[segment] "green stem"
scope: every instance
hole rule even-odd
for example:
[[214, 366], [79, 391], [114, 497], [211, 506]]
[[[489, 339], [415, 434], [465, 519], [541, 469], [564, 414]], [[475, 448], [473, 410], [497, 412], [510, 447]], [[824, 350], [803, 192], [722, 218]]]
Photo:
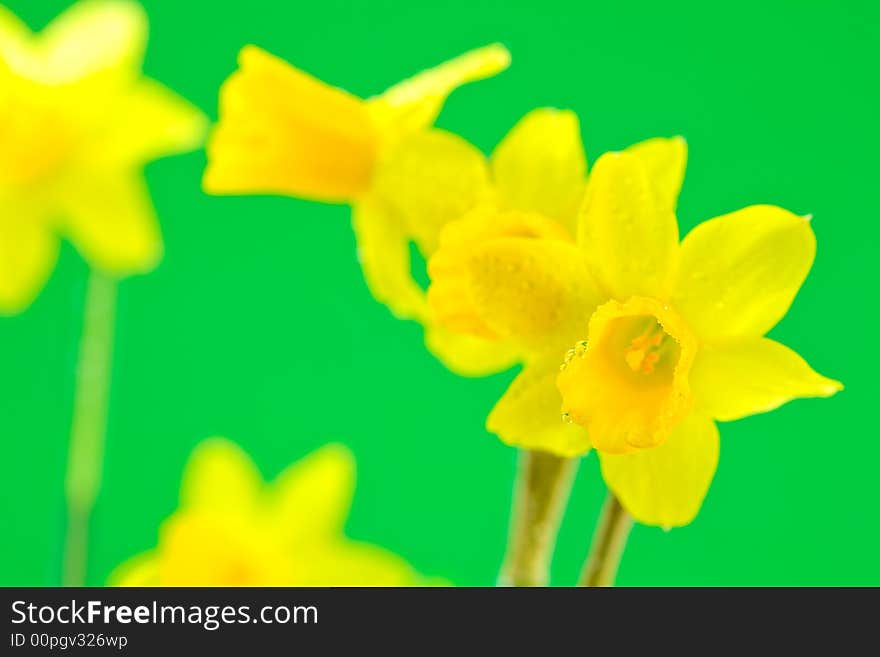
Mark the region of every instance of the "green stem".
[[596, 529], [588, 558], [581, 575], [580, 585], [588, 587], [604, 587], [613, 586], [619, 564], [623, 554], [633, 521], [614, 494], [609, 491]]
[[565, 459], [538, 451], [522, 450], [511, 515], [511, 528], [506, 557], [499, 584], [507, 586], [546, 586], [549, 580], [550, 563], [561, 519], [570, 491], [577, 465], [577, 459]]
[[67, 521], [62, 582], [67, 586], [81, 586], [85, 584], [88, 559], [88, 539], [91, 514], [101, 484], [114, 332], [116, 296], [116, 281], [93, 271], [89, 276], [83, 311], [83, 326], [80, 342], [65, 488], [67, 503]]

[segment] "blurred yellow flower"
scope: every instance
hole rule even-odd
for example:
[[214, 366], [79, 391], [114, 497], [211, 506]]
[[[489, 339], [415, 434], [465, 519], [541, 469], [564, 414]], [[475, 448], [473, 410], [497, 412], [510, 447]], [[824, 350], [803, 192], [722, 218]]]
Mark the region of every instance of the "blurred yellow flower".
[[351, 453], [339, 444], [322, 447], [286, 469], [271, 483], [267, 485], [242, 449], [225, 439], [210, 439], [197, 447], [184, 473], [179, 509], [162, 524], [157, 548], [127, 561], [111, 575], [110, 584], [125, 586], [404, 586], [426, 584], [402, 559], [378, 547], [345, 538], [343, 529], [354, 491], [354, 462]]
[[497, 44], [474, 50], [393, 86], [379, 96], [364, 100], [320, 81], [252, 45], [244, 48], [239, 55], [240, 69], [225, 82], [220, 93], [219, 122], [209, 142], [204, 188], [214, 194], [260, 193], [277, 194], [351, 205], [360, 259], [366, 280], [374, 296], [400, 317], [427, 321], [425, 294], [411, 273], [410, 245], [412, 241], [427, 258], [436, 247], [439, 230], [446, 221], [456, 218], [483, 198], [488, 190], [483, 155], [466, 141], [450, 133], [431, 127], [447, 96], [458, 86], [496, 74], [509, 66], [508, 50]]
[[85, 0], [74, 5], [39, 34], [34, 34], [8, 10], [0, 6], [0, 313], [18, 312], [30, 303], [52, 271], [57, 253], [59, 235], [70, 239], [92, 266], [114, 276], [152, 270], [162, 254], [161, 237], [140, 169], [148, 160], [197, 147], [207, 126], [201, 114], [161, 85], [141, 75], [140, 68], [147, 36], [147, 19], [138, 4], [122, 0]]
[[[526, 366], [490, 414], [487, 426], [511, 444], [571, 456], [596, 447], [606, 483], [637, 521], [664, 526], [686, 525], [697, 513], [716, 468], [719, 445], [714, 420], [731, 420], [773, 409], [796, 397], [831, 396], [842, 384], [817, 374], [796, 353], [763, 335], [784, 316], [814, 259], [815, 239], [808, 220], [774, 206], [753, 206], [700, 224], [680, 243], [674, 209], [684, 172], [687, 149], [682, 139], [653, 139], [622, 152], [603, 155], [592, 168], [578, 220], [576, 240], [547, 229], [545, 218], [494, 212], [448, 224], [439, 249], [428, 265], [433, 280], [429, 298], [446, 324], [519, 347]], [[446, 285], [456, 285], [457, 295], [439, 294]], [[559, 430], [563, 423], [575, 433]]]

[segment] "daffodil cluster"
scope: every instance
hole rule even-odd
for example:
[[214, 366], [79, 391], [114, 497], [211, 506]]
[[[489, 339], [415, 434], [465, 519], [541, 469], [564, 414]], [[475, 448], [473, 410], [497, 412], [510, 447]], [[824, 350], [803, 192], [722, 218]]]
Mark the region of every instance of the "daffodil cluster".
[[[572, 458], [596, 448], [607, 484], [637, 521], [670, 527], [689, 523], [700, 507], [717, 465], [719, 445], [716, 423], [770, 410], [796, 397], [832, 396], [841, 385], [816, 373], [794, 351], [764, 336], [786, 312], [814, 260], [815, 240], [808, 219], [774, 206], [752, 206], [703, 223], [680, 242], [675, 212], [688, 152], [683, 138], [654, 138], [599, 158], [588, 173], [577, 117], [570, 111], [539, 109], [524, 116], [487, 158], [462, 138], [430, 126], [447, 94], [458, 84], [500, 71], [508, 62], [501, 46], [489, 46], [419, 75], [372, 100], [363, 101], [322, 83], [256, 48], [242, 50], [240, 70], [228, 80], [221, 95], [220, 122], [211, 141], [205, 185], [210, 192], [268, 192], [352, 204], [363, 271], [376, 297], [401, 316], [423, 322], [428, 347], [456, 372], [475, 376], [522, 364], [522, 370], [488, 416], [487, 427], [508, 444]], [[412, 278], [407, 246], [412, 241], [428, 260], [430, 288], [425, 296]], [[403, 112], [399, 108], [422, 107], [428, 97], [431, 111]]]

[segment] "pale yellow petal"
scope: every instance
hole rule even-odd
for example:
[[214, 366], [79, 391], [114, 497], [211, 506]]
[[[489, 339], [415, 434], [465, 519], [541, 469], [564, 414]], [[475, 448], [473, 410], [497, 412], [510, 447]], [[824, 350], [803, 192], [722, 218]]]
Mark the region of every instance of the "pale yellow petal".
[[517, 376], [489, 414], [486, 425], [487, 430], [499, 436], [504, 443], [521, 448], [544, 451], [563, 457], [579, 456], [590, 450], [590, 441], [586, 430], [582, 427], [564, 420], [561, 412], [562, 400], [556, 385], [561, 359], [548, 358], [526, 364], [522, 372]]
[[84, 0], [76, 3], [52, 22], [40, 35], [46, 80], [57, 84], [73, 81], [97, 74], [132, 76], [139, 72], [146, 44], [148, 25], [146, 13], [138, 3], [131, 0]]
[[112, 275], [122, 276], [152, 271], [161, 259], [163, 248], [160, 230], [145, 182], [140, 175], [133, 172], [129, 174], [118, 174], [77, 178], [65, 186], [60, 202], [62, 206], [62, 231], [92, 266]]
[[491, 158], [493, 180], [499, 191], [503, 203], [515, 209], [540, 213], [561, 220], [573, 231], [574, 216], [583, 196], [586, 180], [586, 157], [581, 140], [578, 118], [572, 111], [543, 108], [534, 110], [523, 117], [505, 137], [493, 152]]
[[428, 350], [436, 356], [445, 366], [458, 375], [472, 377], [485, 376], [508, 369], [514, 365], [520, 358], [519, 352], [510, 342], [487, 339], [481, 337], [453, 331], [441, 326], [428, 323], [425, 329], [425, 340]]
[[663, 298], [668, 294], [676, 264], [678, 244], [678, 227], [672, 209], [660, 203], [647, 169], [641, 159], [630, 153], [606, 153], [596, 162], [591, 170], [584, 203], [579, 216], [578, 240], [595, 277], [608, 295], [622, 301], [637, 295]]
[[29, 28], [9, 9], [4, 6], [0, 5], [0, 68], [8, 66], [14, 69], [20, 68], [23, 62], [29, 59], [31, 44], [33, 35]]
[[689, 524], [698, 513], [716, 470], [719, 453], [719, 434], [713, 421], [697, 415], [691, 415], [677, 427], [666, 443], [659, 447], [642, 450], [633, 454], [615, 455], [599, 452], [602, 475], [609, 488], [618, 498], [623, 506], [635, 520], [644, 524], [670, 528]]
[[409, 233], [423, 252], [429, 255], [437, 248], [440, 232], [447, 222], [459, 218], [487, 197], [489, 190], [488, 171], [484, 155], [467, 141], [451, 133], [435, 129], [413, 133], [385, 154], [377, 168], [371, 194], [393, 210], [401, 218]]
[[678, 281], [673, 299], [675, 305], [703, 341], [721, 341], [744, 337], [758, 337], [770, 330], [786, 313], [812, 265], [816, 247], [815, 238], [808, 219], [774, 206], [751, 206], [735, 212], [706, 221], [693, 229], [682, 242]]
[[367, 198], [353, 205], [352, 221], [357, 243], [358, 256], [366, 283], [375, 299], [386, 306], [399, 318], [424, 320], [427, 313], [425, 293], [413, 277], [410, 250], [410, 238], [406, 233], [400, 219], [387, 207], [374, 199]]
[[58, 252], [58, 239], [49, 231], [42, 214], [31, 209], [5, 205], [0, 211], [0, 281], [0, 315], [18, 313], [28, 306], [34, 299], [46, 282], [55, 265]]
[[727, 421], [772, 410], [793, 399], [808, 397], [829, 397], [843, 388], [841, 383], [818, 374], [796, 352], [769, 338], [749, 338], [716, 346], [706, 346], [698, 352], [691, 375], [691, 382], [699, 410], [718, 420]]
[[269, 490], [268, 506], [274, 513], [274, 524], [282, 534], [290, 539], [315, 542], [334, 536], [341, 535], [353, 497], [355, 484], [355, 464], [353, 454], [340, 444], [330, 444], [320, 448], [287, 468], [273, 481]]
[[394, 139], [406, 134], [420, 130], [433, 124], [449, 94], [461, 85], [493, 76], [507, 68], [510, 62], [510, 54], [502, 44], [493, 44], [470, 51], [394, 85], [382, 94], [369, 101], [371, 111], [388, 139]]
[[236, 511], [246, 514], [255, 512], [264, 485], [261, 475], [245, 452], [232, 442], [221, 438], [214, 438], [203, 441], [195, 448], [187, 464], [183, 475], [181, 487], [181, 506], [217, 512], [225, 515]]
[[671, 138], [654, 138], [643, 141], [628, 147], [625, 152], [634, 155], [640, 159], [644, 165], [654, 188], [661, 206], [675, 209], [685, 173], [687, 158], [687, 143], [681, 136]]
[[259, 193], [282, 194], [329, 202], [348, 202], [366, 192], [371, 182], [378, 146], [378, 136], [374, 122], [362, 100], [318, 80], [259, 48], [248, 46], [242, 49], [239, 58], [240, 69], [226, 80], [220, 92], [219, 121], [207, 147], [208, 164], [203, 182], [206, 191], [213, 193]]
[[126, 94], [119, 96], [94, 143], [87, 156], [89, 164], [97, 167], [142, 164], [157, 158], [194, 149], [202, 145], [207, 129], [207, 119], [200, 111], [176, 94], [155, 81], [144, 79]]

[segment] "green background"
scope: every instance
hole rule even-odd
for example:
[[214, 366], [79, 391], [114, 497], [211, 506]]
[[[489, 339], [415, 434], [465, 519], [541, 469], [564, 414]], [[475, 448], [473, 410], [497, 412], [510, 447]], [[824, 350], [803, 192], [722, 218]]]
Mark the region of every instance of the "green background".
[[[725, 6], [647, 2], [322, 2], [159, 0], [146, 3], [152, 26], [145, 71], [188, 98], [215, 119], [217, 87], [233, 69], [238, 48], [253, 42], [356, 94], [371, 95], [410, 74], [475, 46], [499, 40], [512, 49], [514, 65], [500, 77], [456, 91], [440, 117], [439, 126], [462, 133], [487, 152], [523, 113], [542, 104], [570, 108], [579, 113], [589, 157], [650, 136], [683, 134], [690, 144], [690, 162], [678, 213], [684, 232], [700, 221], [752, 203], [774, 203], [813, 216], [819, 247], [815, 265], [792, 310], [771, 334], [799, 351], [821, 372], [842, 380], [848, 388], [834, 399], [797, 401], [775, 412], [723, 426], [720, 467], [700, 515], [691, 526], [669, 532], [637, 526], [620, 569], [619, 584], [880, 584], [879, 440], [875, 423], [878, 369], [877, 247], [880, 231], [873, 191], [878, 179], [877, 11], [872, 3], [747, 1]], [[209, 435], [224, 435], [243, 445], [268, 477], [325, 441], [342, 440], [357, 453], [359, 484], [348, 526], [349, 535], [392, 548], [424, 572], [464, 585], [494, 584], [504, 545], [515, 453], [483, 430], [484, 417], [515, 372], [477, 380], [458, 379], [424, 351], [420, 326], [396, 320], [370, 297], [358, 268], [348, 209], [281, 198], [215, 198], [200, 192], [203, 152], [151, 163], [147, 172], [164, 230], [167, 254], [157, 272], [122, 283], [104, 487], [96, 509], [89, 583], [100, 584], [120, 561], [155, 544], [157, 525], [174, 509], [181, 470], [193, 445]], [[59, 582], [63, 511], [63, 475], [86, 266], [68, 244], [52, 279], [35, 304], [20, 316], [0, 319], [0, 584], [47, 585]], [[572, 583], [580, 567], [603, 495], [595, 456], [583, 461], [554, 564], [554, 583]], [[8, 4], [34, 28], [42, 28], [68, 2], [20, 0]]]

